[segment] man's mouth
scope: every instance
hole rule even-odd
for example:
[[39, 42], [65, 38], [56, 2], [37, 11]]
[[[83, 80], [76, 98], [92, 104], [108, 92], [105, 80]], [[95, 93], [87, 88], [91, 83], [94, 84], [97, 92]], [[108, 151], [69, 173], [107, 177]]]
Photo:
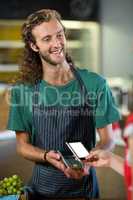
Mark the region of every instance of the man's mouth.
[[63, 48], [59, 48], [61, 49], [57, 49], [49, 52], [52, 54], [59, 55], [63, 52]]

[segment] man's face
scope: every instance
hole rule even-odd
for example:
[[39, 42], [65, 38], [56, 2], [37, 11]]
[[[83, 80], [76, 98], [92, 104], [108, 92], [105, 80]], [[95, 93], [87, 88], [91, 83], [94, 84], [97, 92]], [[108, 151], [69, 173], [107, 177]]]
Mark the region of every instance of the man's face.
[[43, 61], [49, 64], [56, 65], [63, 63], [63, 62], [65, 58], [66, 45], [66, 41], [64, 31], [62, 26], [57, 19], [53, 19], [48, 22], [44, 22], [37, 26], [32, 30], [32, 33], [36, 41], [35, 49], [34, 50], [39, 52], [40, 56], [42, 60]]

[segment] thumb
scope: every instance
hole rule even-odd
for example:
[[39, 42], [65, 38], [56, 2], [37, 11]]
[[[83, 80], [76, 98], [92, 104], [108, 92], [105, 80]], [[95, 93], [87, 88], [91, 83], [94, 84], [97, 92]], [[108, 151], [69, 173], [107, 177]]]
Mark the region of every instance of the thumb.
[[53, 150], [49, 152], [48, 155], [49, 157], [53, 159], [60, 160], [60, 154], [55, 151], [53, 151]]

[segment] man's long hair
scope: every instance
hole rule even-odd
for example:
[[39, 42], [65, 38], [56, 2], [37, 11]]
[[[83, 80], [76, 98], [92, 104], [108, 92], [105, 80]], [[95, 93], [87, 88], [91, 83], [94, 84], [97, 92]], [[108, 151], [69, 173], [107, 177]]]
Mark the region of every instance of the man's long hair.
[[[32, 32], [33, 28], [39, 25], [44, 22], [48, 22], [52, 19], [57, 19], [61, 24], [63, 26], [61, 22], [61, 17], [59, 13], [57, 11], [48, 9], [42, 9], [32, 14], [28, 17], [26, 22], [23, 24], [22, 29], [22, 37], [24, 44], [24, 48], [22, 62], [20, 68], [20, 81], [24, 83], [29, 83], [33, 84], [37, 81], [42, 79], [43, 73], [42, 63], [38, 52], [33, 51], [30, 45], [32, 44], [30, 43], [36, 44], [36, 42], [34, 36], [33, 37]], [[73, 63], [72, 62], [71, 58], [67, 55], [66, 54], [66, 58], [69, 62]]]

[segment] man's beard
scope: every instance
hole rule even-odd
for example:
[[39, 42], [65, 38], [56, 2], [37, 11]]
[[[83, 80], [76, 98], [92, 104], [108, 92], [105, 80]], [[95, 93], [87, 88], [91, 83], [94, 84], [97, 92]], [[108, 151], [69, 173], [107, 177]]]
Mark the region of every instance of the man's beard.
[[[49, 55], [45, 55], [43, 54], [39, 51], [40, 58], [45, 62], [46, 62], [51, 65], [55, 66], [59, 64], [60, 63], [56, 63], [58, 62], [52, 60]], [[65, 52], [63, 48], [62, 50], [64, 53], [65, 56]]]

